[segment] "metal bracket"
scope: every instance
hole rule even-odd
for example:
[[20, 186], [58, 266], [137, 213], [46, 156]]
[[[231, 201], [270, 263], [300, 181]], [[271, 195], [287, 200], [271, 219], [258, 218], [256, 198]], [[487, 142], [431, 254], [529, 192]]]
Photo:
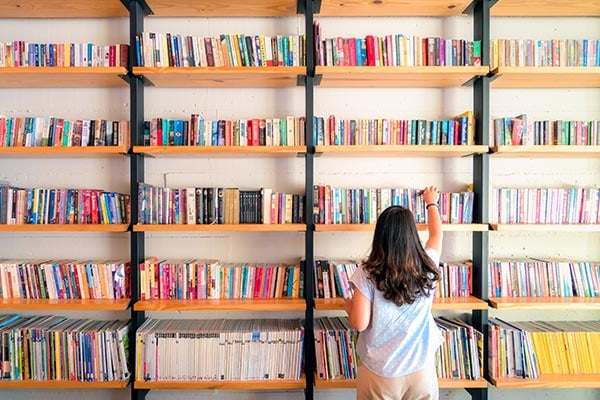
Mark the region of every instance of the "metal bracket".
[[[141, 7], [146, 15], [154, 15], [153, 11], [151, 9], [148, 5], [145, 0], [135, 0]], [[121, 2], [125, 7], [128, 11], [129, 9], [129, 0], [121, 0]]]
[[[297, 0], [297, 4], [296, 11], [297, 14], [305, 14], [306, 10], [305, 4], [305, 0]], [[313, 13], [317, 15], [320, 11], [321, 4], [321, 0], [310, 0], [308, 1], [313, 1]]]
[[[297, 78], [297, 86], [306, 86], [306, 75], [298, 75]], [[322, 78], [322, 75], [315, 75], [314, 79], [313, 81], [315, 86], [321, 85], [320, 84]]]
[[461, 85], [461, 86], [466, 87], [470, 87], [474, 85], [474, 83], [476, 80], [481, 78], [481, 76], [475, 76], [473, 77]]

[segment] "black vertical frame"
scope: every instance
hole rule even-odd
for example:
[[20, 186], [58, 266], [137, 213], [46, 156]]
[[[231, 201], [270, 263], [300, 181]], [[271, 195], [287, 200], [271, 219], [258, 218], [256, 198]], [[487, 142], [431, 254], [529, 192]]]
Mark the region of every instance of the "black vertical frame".
[[[143, 145], [144, 101], [144, 87], [142, 79], [133, 75], [131, 71], [133, 66], [137, 65], [136, 46], [136, 35], [143, 33], [144, 12], [142, 6], [135, 0], [129, 0], [130, 24], [129, 78], [130, 86], [130, 139], [131, 146]], [[132, 332], [130, 344], [131, 398], [135, 400], [143, 400], [147, 394], [147, 390], [134, 389], [135, 381], [141, 378], [136, 376], [135, 360], [137, 351], [135, 336], [137, 330], [145, 320], [145, 313], [141, 311], [134, 311], [135, 302], [140, 298], [139, 265], [145, 258], [144, 232], [134, 232], [132, 228], [130, 243], [132, 290], [131, 313]], [[131, 222], [134, 227], [138, 222], [138, 185], [144, 181], [144, 160], [143, 155], [134, 153], [130, 150], [130, 174]]]
[[[476, 154], [473, 158], [474, 208], [474, 222], [487, 225], [489, 221], [489, 154]], [[489, 234], [487, 230], [480, 232], [473, 232], [472, 246], [473, 264], [473, 295], [487, 302], [488, 298], [488, 260]], [[473, 104], [476, 123], [476, 144], [489, 146], [489, 76], [478, 77], [474, 83], [473, 92]], [[481, 40], [481, 64], [489, 67], [490, 59], [490, 5], [489, 0], [476, 0], [473, 12], [474, 40]], [[487, 347], [488, 347], [487, 332], [488, 310], [472, 310], [473, 327], [484, 334], [483, 353], [484, 377], [488, 377]], [[487, 388], [467, 389], [474, 400], [488, 400]]]
[[315, 226], [313, 216], [314, 192], [314, 158], [315, 148], [313, 131], [314, 125], [314, 91], [315, 69], [314, 40], [313, 21], [314, 15], [313, 0], [299, 0], [300, 2], [304, 1], [306, 48], [305, 109], [305, 141], [306, 145], [305, 164], [305, 220], [306, 224], [305, 245], [304, 293], [306, 302], [305, 321], [304, 349], [305, 395], [305, 400], [314, 400], [314, 383], [316, 367], [316, 359], [314, 337], [314, 278], [313, 274], [314, 254], [314, 236]]

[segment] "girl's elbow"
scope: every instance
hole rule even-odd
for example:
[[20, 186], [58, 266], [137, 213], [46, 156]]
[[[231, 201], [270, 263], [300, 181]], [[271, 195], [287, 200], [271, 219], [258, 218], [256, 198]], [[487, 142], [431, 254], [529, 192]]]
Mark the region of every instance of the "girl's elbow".
[[365, 321], [357, 319], [349, 319], [349, 322], [350, 324], [356, 331], [361, 332], [368, 328], [368, 324], [369, 325], [368, 321]]

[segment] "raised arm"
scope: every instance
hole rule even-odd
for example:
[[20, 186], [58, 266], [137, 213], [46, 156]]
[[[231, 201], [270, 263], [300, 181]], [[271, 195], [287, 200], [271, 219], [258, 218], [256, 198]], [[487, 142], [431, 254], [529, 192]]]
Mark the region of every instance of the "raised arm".
[[429, 237], [424, 248], [430, 248], [434, 250], [439, 254], [441, 254], [443, 234], [441, 219], [439, 209], [439, 192], [436, 186], [429, 186], [424, 189], [423, 193], [423, 197], [426, 204]]

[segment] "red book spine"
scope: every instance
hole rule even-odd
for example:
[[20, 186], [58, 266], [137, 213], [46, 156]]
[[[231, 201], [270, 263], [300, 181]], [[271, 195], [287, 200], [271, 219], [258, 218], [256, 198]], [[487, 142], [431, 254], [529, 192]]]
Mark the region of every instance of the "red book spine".
[[366, 38], [367, 60], [367, 66], [375, 66], [375, 40], [374, 36], [370, 35], [367, 35]]

